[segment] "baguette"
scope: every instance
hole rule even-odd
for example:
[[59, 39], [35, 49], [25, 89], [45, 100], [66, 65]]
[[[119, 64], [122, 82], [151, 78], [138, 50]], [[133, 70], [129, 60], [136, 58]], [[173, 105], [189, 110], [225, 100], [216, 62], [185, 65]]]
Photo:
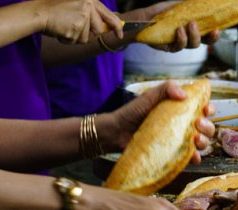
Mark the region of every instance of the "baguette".
[[203, 36], [216, 29], [224, 29], [238, 24], [238, 0], [185, 0], [175, 5], [169, 9], [161, 13], [154, 17], [156, 23], [146, 28], [137, 35], [137, 41], [144, 43], [156, 45], [157, 44], [169, 44], [174, 42], [176, 37], [176, 31], [178, 27], [185, 26], [191, 21], [195, 21], [198, 25], [200, 33]]
[[187, 98], [182, 101], [178, 101], [167, 99], [157, 105], [149, 114], [131, 140], [126, 149], [114, 167], [104, 186], [112, 189], [144, 195], [149, 195], [157, 191], [173, 180], [184, 168], [190, 160], [194, 152], [195, 148], [193, 140], [196, 130], [194, 126], [194, 122], [197, 117], [202, 114], [202, 109], [208, 102], [210, 95], [210, 85], [208, 80], [199, 80], [191, 84], [183, 86], [183, 88], [187, 94]]
[[238, 189], [238, 173], [230, 173], [222, 175], [207, 177], [198, 179], [195, 181], [188, 184], [185, 188], [180, 194], [177, 198], [176, 202], [178, 202], [188, 197], [189, 197], [193, 196], [197, 194], [207, 192], [216, 189], [216, 190], [220, 190], [225, 192], [230, 189]]
[[184, 210], [238, 210], [238, 173], [229, 173], [224, 175], [202, 178], [197, 180], [187, 185], [183, 192], [179, 195], [177, 199], [174, 203], [179, 209]]

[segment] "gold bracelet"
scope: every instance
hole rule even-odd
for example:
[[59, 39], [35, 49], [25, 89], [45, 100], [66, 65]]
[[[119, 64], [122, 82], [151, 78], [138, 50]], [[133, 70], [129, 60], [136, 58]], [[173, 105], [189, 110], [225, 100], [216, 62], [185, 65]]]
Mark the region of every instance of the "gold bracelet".
[[123, 50], [128, 46], [126, 45], [116, 49], [111, 48], [108, 44], [107, 45], [103, 38], [102, 34], [98, 36], [98, 41], [100, 45], [103, 50], [111, 52], [115, 52]]
[[99, 156], [100, 155], [104, 154], [104, 152], [101, 144], [98, 138], [95, 122], [96, 114], [92, 115], [89, 115], [84, 117], [81, 121], [80, 129], [79, 148], [79, 153], [85, 158], [89, 158], [91, 159]]
[[54, 183], [54, 186], [60, 194], [62, 196], [63, 206], [62, 210], [75, 210], [75, 205], [79, 204], [80, 200], [82, 196], [83, 190], [79, 182], [75, 181], [75, 180], [62, 177], [55, 179]]
[[98, 41], [102, 49], [106, 51], [112, 52], [116, 52], [117, 50], [118, 49], [114, 49], [107, 45], [104, 40], [102, 36], [103, 35], [99, 35], [98, 37]]

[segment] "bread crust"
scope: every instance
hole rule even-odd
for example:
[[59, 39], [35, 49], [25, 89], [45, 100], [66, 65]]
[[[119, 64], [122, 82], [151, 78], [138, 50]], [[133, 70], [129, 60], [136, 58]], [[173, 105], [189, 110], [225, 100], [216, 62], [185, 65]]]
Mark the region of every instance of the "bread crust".
[[180, 194], [177, 198], [176, 202], [183, 200], [184, 198], [192, 196], [196, 194], [206, 192], [211, 190], [218, 189], [216, 190], [226, 191], [229, 189], [238, 189], [238, 173], [229, 173], [227, 174], [223, 174], [225, 175], [207, 177], [195, 180], [194, 182], [189, 183], [186, 187]]
[[169, 9], [161, 13], [154, 17], [156, 24], [149, 26], [137, 35], [137, 41], [149, 44], [169, 44], [174, 42], [176, 38], [176, 31], [179, 27], [187, 25], [190, 21], [196, 21], [201, 35], [205, 35], [210, 32], [216, 29], [224, 29], [236, 25], [238, 22], [238, 0], [187, 0], [175, 5]]
[[134, 135], [123, 154], [114, 167], [104, 186], [112, 189], [136, 193], [143, 195], [149, 195], [157, 191], [173, 180], [184, 168], [187, 165], [191, 158], [195, 149], [193, 138], [196, 132], [194, 124], [195, 120], [203, 113], [202, 108], [208, 103], [210, 96], [210, 85], [208, 80], [199, 80], [191, 84], [183, 87], [187, 94], [187, 98], [184, 101], [166, 100], [158, 104], [151, 112]]

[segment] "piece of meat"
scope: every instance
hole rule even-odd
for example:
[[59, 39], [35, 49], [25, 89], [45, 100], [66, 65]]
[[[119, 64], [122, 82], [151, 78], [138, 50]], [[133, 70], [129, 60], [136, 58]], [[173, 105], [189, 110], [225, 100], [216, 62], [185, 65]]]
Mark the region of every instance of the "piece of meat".
[[237, 202], [237, 200], [238, 190], [232, 190], [225, 192], [218, 190], [213, 190], [205, 193], [200, 193], [190, 197], [188, 197], [179, 202], [176, 203], [176, 205], [179, 209], [184, 210], [238, 210], [236, 202]]
[[233, 210], [238, 210], [238, 192], [237, 194], [237, 199], [234, 204], [232, 208], [230, 209]]
[[236, 202], [237, 200], [237, 198], [238, 190], [231, 190], [226, 192], [220, 191], [218, 191], [214, 194], [214, 198], [217, 200], [225, 201]]
[[238, 158], [238, 132], [228, 129], [223, 129], [219, 131], [218, 136], [219, 142], [220, 140], [224, 151], [230, 156], [236, 158]]
[[179, 209], [184, 210], [208, 210], [209, 206], [214, 202], [214, 194], [219, 191], [217, 190], [213, 190], [205, 193], [200, 193], [190, 197], [186, 198], [181, 201], [176, 203], [176, 205]]
[[216, 204], [211, 206], [207, 209], [210, 210], [220, 210], [220, 209], [219, 205]]
[[178, 202], [177, 207], [181, 210], [207, 210], [210, 205], [209, 198], [203, 197], [192, 197], [194, 198], [189, 198], [185, 199], [179, 203]]

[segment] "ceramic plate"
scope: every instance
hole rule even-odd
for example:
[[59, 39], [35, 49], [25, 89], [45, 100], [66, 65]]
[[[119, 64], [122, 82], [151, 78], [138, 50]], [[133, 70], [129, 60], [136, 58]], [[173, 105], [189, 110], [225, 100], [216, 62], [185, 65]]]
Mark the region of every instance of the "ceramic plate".
[[[221, 80], [210, 80], [212, 89], [212, 98], [214, 99], [223, 98], [238, 98], [238, 82], [233, 82]], [[136, 94], [137, 95], [141, 94], [142, 93], [146, 90], [148, 89], [156, 86], [163, 83], [165, 81], [163, 80], [157, 80], [155, 81], [150, 81], [137, 83], [131, 84], [126, 87], [126, 91], [127, 90]], [[188, 84], [193, 82], [195, 80], [175, 80], [179, 85]]]

